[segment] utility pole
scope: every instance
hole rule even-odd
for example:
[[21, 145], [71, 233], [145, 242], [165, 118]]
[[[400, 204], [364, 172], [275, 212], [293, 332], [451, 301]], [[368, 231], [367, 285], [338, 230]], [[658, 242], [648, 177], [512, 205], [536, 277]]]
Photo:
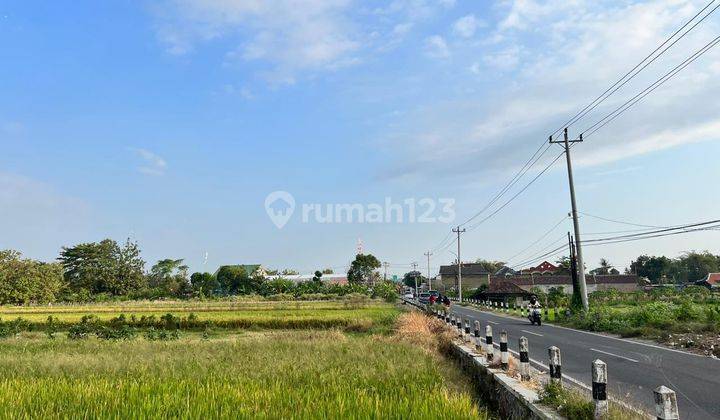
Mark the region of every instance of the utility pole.
[[466, 229], [460, 229], [460, 226], [458, 226], [457, 229], [452, 229], [452, 233], [457, 233], [457, 253], [458, 261], [457, 259], [458, 265], [458, 298], [459, 302], [462, 302], [462, 281], [461, 264], [460, 239], [460, 235], [466, 231]]
[[428, 290], [432, 290], [432, 284], [430, 276], [430, 256], [434, 255], [433, 254], [433, 253], [429, 251], [423, 254], [427, 257], [427, 269], [428, 277], [427, 275], [428, 283]]
[[570, 193], [572, 212], [574, 231], [578, 278], [583, 309], [587, 311], [589, 310], [584, 264], [582, 256], [580, 231], [579, 226], [578, 216], [573, 177], [570, 149], [570, 144], [583, 141], [581, 134], [579, 139], [573, 140], [568, 140], [568, 129], [564, 128], [564, 141], [554, 141], [550, 135], [549, 142], [552, 144], [559, 144], [564, 148], [566, 157]]
[[384, 272], [384, 281], [387, 281], [387, 271], [389, 264], [388, 262], [383, 262]]
[[411, 265], [413, 269], [413, 274], [415, 282], [415, 295], [416, 299], [419, 299], [418, 283], [417, 278], [417, 268], [418, 264], [416, 262], [412, 262]]

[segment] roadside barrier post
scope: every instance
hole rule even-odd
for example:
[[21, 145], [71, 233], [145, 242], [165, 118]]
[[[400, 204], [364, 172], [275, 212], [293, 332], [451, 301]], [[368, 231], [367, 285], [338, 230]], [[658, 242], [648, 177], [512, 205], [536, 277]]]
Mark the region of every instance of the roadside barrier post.
[[520, 315], [521, 317], [525, 317], [525, 309], [524, 305], [521, 304], [520, 309]]
[[655, 389], [654, 392], [655, 408], [657, 419], [662, 420], [679, 420], [679, 413], [677, 403], [676, 395], [674, 391], [662, 385]]
[[460, 317], [458, 317], [456, 321], [456, 326], [458, 333], [458, 337], [461, 338], [463, 337], [462, 318]]
[[505, 312], [505, 313], [509, 313], [509, 306], [508, 302], [504, 302]]
[[557, 346], [552, 346], [548, 349], [549, 359], [549, 365], [550, 381], [559, 385], [562, 386], [561, 361], [561, 357], [560, 350]]
[[485, 330], [486, 338], [486, 358], [489, 363], [492, 362], [494, 353], [493, 340], [492, 327], [489, 325], [487, 325]]
[[529, 351], [529, 346], [528, 341], [526, 337], [521, 337], [519, 340], [520, 371], [521, 377], [521, 381], [530, 381], [530, 374]]
[[453, 316], [452, 314], [450, 317], [450, 325], [453, 327], [455, 327], [456, 323], [454, 314]]
[[470, 323], [469, 319], [466, 318], [464, 324], [464, 329], [465, 341], [469, 343], [470, 341], [471, 343], [470, 325]]
[[474, 330], [475, 344], [476, 350], [479, 354], [480, 353], [482, 352], [482, 343], [480, 337], [480, 322], [476, 320], [474, 323]]
[[501, 365], [502, 369], [507, 371], [509, 367], [509, 359], [507, 341], [507, 331], [501, 331], [500, 338]]
[[597, 359], [592, 362], [592, 393], [594, 404], [594, 419], [602, 419], [608, 414], [608, 406], [606, 389], [607, 381], [607, 367], [606, 363], [599, 359]]
[[446, 324], [450, 324], [450, 316], [448, 312], [446, 310], [445, 314], [445, 318], [444, 316]]

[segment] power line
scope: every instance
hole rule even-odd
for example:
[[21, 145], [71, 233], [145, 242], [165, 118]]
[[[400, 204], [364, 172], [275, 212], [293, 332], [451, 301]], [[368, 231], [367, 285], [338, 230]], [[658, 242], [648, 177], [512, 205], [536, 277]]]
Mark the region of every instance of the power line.
[[591, 214], [585, 212], [579, 211], [580, 214], [590, 217], [609, 222], [633, 226], [651, 228], [664, 228], [668, 226], [647, 225], [635, 223], [607, 218]]
[[[706, 15], [659, 53], [660, 54], [654, 55], [669, 42], [709, 7], [716, 1], [712, 0], [689, 20], [642, 60], [613, 84], [564, 124], [551, 134], [551, 137], [568, 127], [575, 123], [584, 117], [603, 102], [614, 93], [635, 77], [676, 43], [684, 37], [716, 10], [720, 4], [714, 8]], [[650, 61], [647, 60], [653, 57]]]
[[585, 138], [589, 137], [593, 134], [618, 117], [666, 82], [672, 78], [694, 61], [699, 58], [715, 46], [720, 42], [720, 35], [698, 50], [685, 60], [653, 83], [596, 122], [581, 133], [581, 137], [585, 134]]
[[504, 261], [509, 262], [511, 261], [520, 255], [521, 255], [545, 238], [551, 233], [559, 226], [568, 219], [568, 216], [564, 216], [563, 218], [559, 220], [556, 224], [536, 240], [524, 249]]
[[684, 230], [677, 232], [660, 233], [660, 234], [646, 236], [640, 237], [623, 239], [613, 240], [605, 242], [601, 242], [588, 244], [585, 246], [596, 246], [612, 244], [641, 240], [660, 237], [670, 236], [695, 232], [702, 231], [717, 230], [720, 228], [720, 224], [715, 226], [697, 228]]
[[602, 238], [587, 240], [583, 241], [583, 243], [587, 243], [604, 242], [609, 240], [613, 240], [631, 238], [642, 237], [651, 234], [661, 233], [687, 229], [690, 228], [694, 228], [702, 226], [709, 227], [706, 225], [718, 225], [711, 228], [719, 227], [720, 219], [710, 221], [695, 223], [660, 229], [652, 231], [640, 233], [624, 235], [606, 238]]
[[472, 230], [476, 228], [483, 223], [488, 220], [508, 205], [531, 185], [535, 182], [548, 170], [553, 166], [558, 159], [564, 155], [564, 151], [558, 155], [540, 172], [536, 176], [514, 195], [509, 199], [502, 205], [487, 216], [475, 224], [468, 228], [468, 230]]

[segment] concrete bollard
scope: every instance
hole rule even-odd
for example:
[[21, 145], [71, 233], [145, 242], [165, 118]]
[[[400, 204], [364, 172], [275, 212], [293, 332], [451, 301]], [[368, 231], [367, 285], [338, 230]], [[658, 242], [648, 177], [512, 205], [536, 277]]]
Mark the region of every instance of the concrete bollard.
[[450, 316], [448, 312], [445, 312], [445, 318], [444, 316], [446, 324], [450, 324]]
[[456, 316], [452, 315], [450, 317], [450, 326], [454, 328], [456, 324], [455, 317]]
[[664, 420], [679, 420], [679, 413], [677, 403], [676, 395], [674, 391], [662, 385], [654, 390], [655, 410], [657, 419]]
[[476, 320], [474, 323], [474, 334], [476, 351], [479, 353], [483, 352], [482, 351], [482, 343], [480, 337], [480, 322]]
[[485, 330], [486, 338], [486, 358], [489, 363], [492, 362], [494, 353], [493, 340], [492, 327], [489, 325], [487, 325]]
[[458, 333], [458, 337], [461, 338], [463, 337], [462, 318], [460, 317], [459, 316], [456, 320], [456, 326]]
[[507, 302], [504, 302], [504, 305], [505, 313], [509, 313], [509, 306]]
[[592, 393], [594, 404], [594, 419], [602, 419], [607, 415], [608, 411], [607, 392], [606, 393], [607, 379], [607, 367], [606, 363], [599, 359], [597, 359], [592, 362]]
[[519, 347], [520, 367], [521, 381], [530, 381], [530, 374], [529, 351], [529, 345], [528, 341], [526, 337], [521, 337], [519, 340]]
[[557, 346], [552, 346], [548, 349], [549, 359], [550, 381], [557, 384], [561, 386], [562, 379], [561, 366], [561, 359], [560, 350]]
[[469, 343], [470, 341], [471, 343], [471, 338], [470, 323], [469, 319], [466, 318], [464, 322], [464, 331], [465, 341]]
[[520, 308], [520, 315], [521, 317], [525, 317], [525, 309], [524, 305], [521, 305]]
[[507, 332], [502, 330], [500, 336], [500, 340], [501, 364], [501, 368], [504, 370], [508, 370], [509, 366], [509, 359], [507, 341]]

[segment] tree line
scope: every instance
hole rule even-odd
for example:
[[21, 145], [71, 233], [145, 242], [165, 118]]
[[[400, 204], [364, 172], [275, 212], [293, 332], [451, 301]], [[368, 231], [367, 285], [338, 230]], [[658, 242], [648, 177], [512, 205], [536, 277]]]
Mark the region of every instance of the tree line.
[[[63, 247], [56, 262], [44, 262], [23, 257], [20, 252], [12, 250], [0, 251], [0, 303], [20, 304], [35, 303], [96, 301], [120, 297], [127, 299], [155, 299], [164, 297], [183, 298], [260, 294], [264, 296], [276, 294], [302, 295], [307, 294], [321, 294], [344, 295], [350, 293], [369, 293], [368, 283], [378, 277], [373, 270], [380, 266], [379, 261], [372, 255], [358, 255], [348, 274], [349, 285], [327, 284], [321, 281], [323, 274], [333, 273], [330, 269], [316, 271], [313, 280], [296, 283], [281, 277], [270, 280], [256, 273], [248, 273], [243, 266], [223, 266], [216, 273], [198, 272], [189, 274], [189, 268], [182, 259], [161, 259], [146, 271], [146, 263], [137, 244], [128, 240], [121, 244], [110, 238], [97, 242], [82, 243], [69, 247]], [[384, 297], [394, 291], [393, 287], [376, 283], [374, 294]], [[298, 274], [292, 270], [283, 270], [280, 275]]]

